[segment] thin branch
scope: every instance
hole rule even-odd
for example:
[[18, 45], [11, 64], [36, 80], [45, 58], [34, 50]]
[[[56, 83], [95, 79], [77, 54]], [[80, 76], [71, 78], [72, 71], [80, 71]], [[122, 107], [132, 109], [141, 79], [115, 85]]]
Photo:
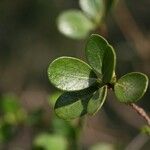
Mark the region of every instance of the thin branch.
[[141, 149], [149, 139], [150, 138], [146, 135], [139, 133], [141, 134], [139, 134], [129, 143], [125, 149], [126, 150], [141, 150]]
[[147, 123], [150, 127], [150, 118], [143, 108], [140, 107], [135, 104], [136, 103], [131, 103], [130, 105], [142, 118], [146, 120]]
[[118, 6], [114, 15], [114, 17], [118, 26], [122, 32], [127, 41], [134, 44], [135, 47], [139, 56], [144, 60], [148, 60], [149, 59], [150, 41], [141, 31], [137, 24], [136, 23], [134, 19], [126, 5], [124, 1], [123, 3], [123, 0], [120, 0]]

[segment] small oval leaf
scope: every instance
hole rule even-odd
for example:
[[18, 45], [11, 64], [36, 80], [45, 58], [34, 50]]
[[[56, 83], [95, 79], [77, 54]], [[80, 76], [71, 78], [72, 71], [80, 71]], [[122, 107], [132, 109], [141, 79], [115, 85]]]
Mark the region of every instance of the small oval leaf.
[[107, 93], [107, 86], [105, 86], [101, 88], [95, 92], [90, 100], [89, 99], [87, 110], [88, 114], [91, 115], [96, 114], [98, 111], [103, 105], [105, 101]]
[[67, 36], [71, 38], [77, 39], [81, 39], [85, 38], [94, 27], [94, 25], [81, 11], [75, 10], [70, 10], [68, 11], [63, 12], [65, 13], [60, 14], [60, 16], [58, 18], [57, 25], [60, 32]]
[[96, 34], [92, 34], [89, 39], [86, 46], [85, 53], [86, 51], [86, 56], [88, 61], [91, 66], [99, 76], [99, 78], [101, 78], [103, 83], [107, 83], [111, 82], [112, 77], [113, 77], [116, 64], [116, 55], [113, 48], [109, 44], [104, 38]]
[[66, 120], [74, 119], [76, 118], [84, 115], [87, 114], [87, 108], [89, 100], [92, 98], [93, 94], [98, 88], [96, 87], [92, 87], [90, 88], [75, 92], [66, 92], [60, 96], [56, 102], [55, 107], [55, 112], [57, 115], [59, 117]]
[[49, 79], [54, 86], [59, 89], [66, 91], [76, 91], [81, 90], [87, 88], [96, 83], [97, 79], [97, 78], [95, 74], [92, 70], [90, 66], [84, 62], [79, 59], [71, 57], [60, 57], [52, 62], [49, 66], [48, 71], [48, 75]]
[[137, 72], [131, 72], [133, 73], [129, 73], [120, 78], [115, 85], [114, 88], [116, 96], [120, 102], [127, 103], [137, 102], [144, 94], [146, 92], [148, 85], [148, 78], [145, 74]]
[[80, 0], [79, 3], [81, 8], [85, 13], [86, 15], [97, 23], [99, 23], [102, 18], [104, 14], [105, 7], [104, 0]]

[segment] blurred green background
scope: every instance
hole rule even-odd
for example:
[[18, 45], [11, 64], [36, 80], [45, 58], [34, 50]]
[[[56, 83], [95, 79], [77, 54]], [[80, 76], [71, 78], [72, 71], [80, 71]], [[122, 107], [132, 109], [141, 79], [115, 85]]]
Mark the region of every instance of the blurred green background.
[[[73, 40], [66, 37], [59, 32], [56, 25], [56, 20], [59, 14], [64, 11], [73, 8], [80, 9], [78, 1], [70, 0], [0, 0], [0, 149], [5, 150], [20, 150], [41, 149], [50, 150], [48, 149], [65, 150], [68, 145], [70, 150], [75, 149], [76, 130], [75, 127], [76, 122], [66, 122], [59, 119], [55, 116], [53, 111], [52, 102], [57, 96], [56, 90], [49, 82], [47, 76], [47, 67], [51, 61], [60, 56], [72, 56], [84, 59], [84, 47], [87, 39], [81, 40]], [[122, 3], [119, 2], [115, 9], [107, 17], [105, 26], [91, 33], [100, 33], [115, 47], [118, 59], [117, 62], [117, 75], [118, 77], [128, 72], [135, 71], [140, 71], [146, 74], [150, 77], [150, 12], [150, 1], [146, 0], [141, 1], [133, 0], [127, 0]], [[99, 148], [97, 144], [97, 150], [112, 150], [114, 145], [115, 149], [137, 150], [149, 150], [150, 146], [150, 141], [149, 137], [141, 133], [141, 129], [146, 123], [128, 106], [116, 102], [113, 93], [108, 96], [105, 104], [101, 111], [93, 117], [86, 117], [86, 122], [79, 140], [82, 149], [91, 149], [96, 150], [95, 144], [99, 143]], [[150, 88], [139, 104], [149, 113], [150, 111]], [[60, 143], [57, 148], [52, 146]], [[124, 9], [124, 2], [128, 10]], [[138, 149], [141, 145], [142, 148]], [[138, 145], [137, 149], [135, 145]]]

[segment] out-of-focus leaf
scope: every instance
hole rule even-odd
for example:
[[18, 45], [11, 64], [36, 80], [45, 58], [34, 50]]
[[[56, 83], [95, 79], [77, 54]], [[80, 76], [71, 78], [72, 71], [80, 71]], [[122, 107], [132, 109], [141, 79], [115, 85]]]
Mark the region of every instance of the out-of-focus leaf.
[[13, 113], [5, 113], [3, 117], [6, 122], [12, 124], [13, 125], [24, 122], [26, 120], [27, 116], [26, 112], [22, 109], [19, 110]]
[[97, 79], [96, 75], [95, 74], [92, 70], [90, 66], [84, 62], [76, 58], [70, 57], [61, 57], [59, 58], [54, 60], [49, 66], [48, 71], [48, 75], [49, 79], [54, 86], [62, 90], [69, 91], [76, 91], [81, 90], [87, 88], [96, 83]]
[[43, 125], [42, 121], [43, 123], [44, 114], [44, 110], [40, 109], [35, 109], [37, 110], [32, 110], [34, 111], [30, 112], [30, 115], [29, 113], [27, 120], [28, 118], [27, 122], [29, 125], [34, 126], [42, 126]]
[[4, 113], [13, 113], [19, 110], [21, 107], [19, 103], [17, 98], [13, 95], [9, 94], [5, 94], [4, 96], [3, 94], [2, 100], [0, 102], [1, 111]]
[[113, 145], [109, 143], [97, 143], [97, 144], [92, 146], [90, 149], [91, 150], [115, 150], [115, 149], [114, 145]]
[[48, 96], [48, 101], [51, 106], [54, 107], [55, 104], [57, 99], [58, 99], [58, 97], [63, 93], [61, 92], [56, 92], [52, 93], [52, 94]]
[[81, 8], [89, 18], [93, 20], [94, 22], [99, 23], [101, 20], [104, 14], [105, 8], [104, 0], [79, 0], [79, 3]]
[[92, 68], [93, 68], [98, 75], [100, 82], [105, 83], [110, 83], [114, 75], [115, 68], [116, 64], [116, 55], [113, 48], [112, 47], [104, 38], [96, 34], [92, 34], [89, 39], [87, 43], [86, 48], [85, 50], [87, 59]]
[[147, 89], [148, 85], [148, 78], [145, 74], [137, 72], [131, 72], [133, 73], [129, 73], [120, 78], [115, 85], [114, 88], [116, 96], [119, 99], [117, 100], [121, 102], [128, 103], [137, 102], [145, 93]]
[[3, 118], [5, 121], [6, 122], [10, 124], [16, 124], [22, 122], [26, 120], [26, 113], [22, 108], [18, 100], [15, 96], [10, 94], [5, 94], [7, 95], [3, 95], [2, 100], [0, 102], [0, 107], [2, 112]]
[[141, 132], [145, 134], [150, 135], [150, 126], [146, 125], [141, 128]]
[[81, 11], [75, 10], [70, 10], [68, 11], [63, 12], [65, 13], [60, 14], [60, 16], [58, 18], [57, 25], [60, 32], [67, 36], [71, 38], [77, 39], [81, 39], [85, 38], [94, 27], [94, 25]]
[[45, 133], [43, 133], [39, 135], [35, 138], [33, 145], [34, 144], [35, 147], [39, 147], [44, 149], [45, 150], [67, 150], [67, 148], [68, 144], [66, 139], [64, 139], [66, 138], [60, 135], [51, 134]]
[[64, 120], [57, 117], [53, 117], [52, 121], [52, 125], [54, 133], [62, 135], [69, 138], [75, 137], [75, 130], [69, 121]]
[[14, 135], [16, 130], [14, 129], [16, 128], [11, 125], [7, 123], [2, 120], [0, 122], [0, 143], [6, 142]]

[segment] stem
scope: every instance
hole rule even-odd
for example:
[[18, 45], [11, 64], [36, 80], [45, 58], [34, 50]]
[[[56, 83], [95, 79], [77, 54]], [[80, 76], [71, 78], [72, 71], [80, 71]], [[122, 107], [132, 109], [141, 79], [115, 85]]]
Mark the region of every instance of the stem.
[[75, 141], [75, 145], [76, 149], [75, 147], [76, 150], [81, 150], [82, 148], [81, 149], [80, 139], [83, 128], [84, 124], [84, 120], [85, 118], [84, 117], [80, 117], [77, 122], [76, 127], [76, 134]]
[[136, 49], [139, 56], [144, 60], [149, 60], [149, 55], [150, 43], [150, 39], [143, 34], [137, 24], [129, 10], [127, 6], [126, 7], [126, 3], [122, 0], [123, 1], [120, 1], [118, 5], [119, 5], [116, 10], [116, 14], [115, 12], [114, 17], [118, 26], [122, 32], [124, 36], [129, 43], [133, 43]]
[[143, 108], [140, 107], [134, 103], [131, 103], [130, 105], [142, 118], [146, 120], [147, 123], [150, 127], [150, 118]]
[[146, 143], [149, 139], [150, 138], [146, 135], [144, 135], [140, 133], [140, 134], [135, 137], [128, 145], [125, 149], [126, 150], [141, 150], [142, 148]]

